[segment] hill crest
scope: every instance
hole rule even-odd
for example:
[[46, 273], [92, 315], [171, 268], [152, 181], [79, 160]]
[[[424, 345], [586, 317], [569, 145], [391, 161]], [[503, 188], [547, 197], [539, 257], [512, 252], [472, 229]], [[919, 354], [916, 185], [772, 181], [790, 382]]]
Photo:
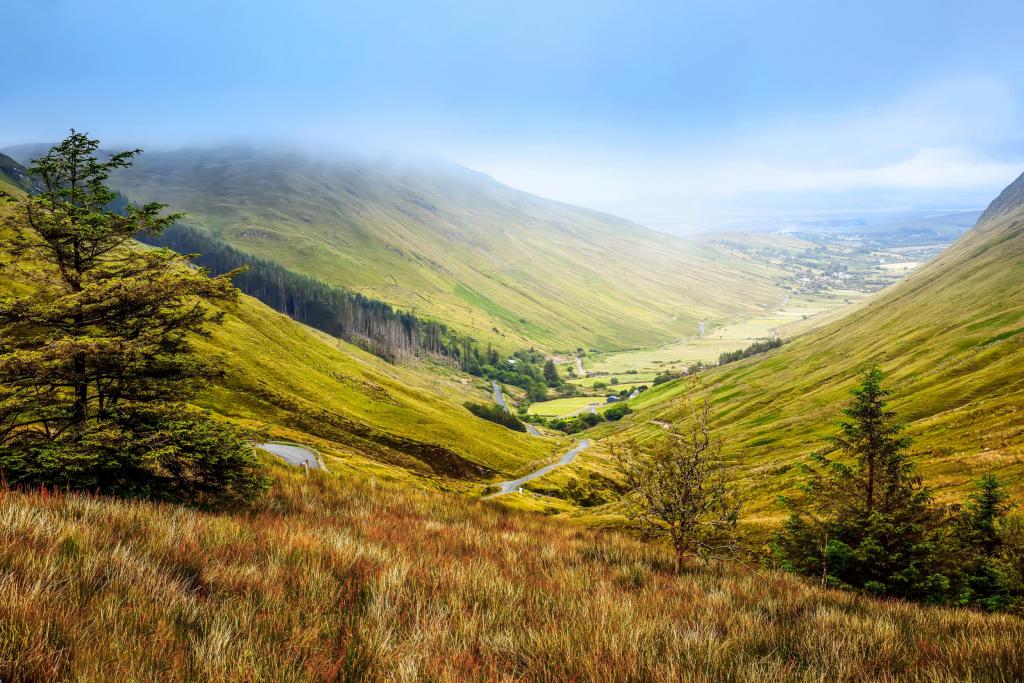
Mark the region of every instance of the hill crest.
[[979, 218], [977, 224], [980, 225], [992, 220], [998, 216], [1018, 208], [1024, 206], [1024, 172], [1019, 177], [1004, 189], [988, 206]]
[[133, 201], [163, 201], [188, 214], [189, 222], [241, 250], [293, 270], [441, 321], [458, 331], [505, 348], [537, 347], [548, 350], [628, 348], [668, 342], [693, 333], [697, 320], [748, 315], [782, 300], [784, 294], [763, 269], [753, 264], [723, 262], [718, 253], [697, 243], [662, 234], [614, 216], [535, 196], [506, 186], [484, 174], [451, 164], [383, 163], [357, 158], [322, 159], [269, 148], [222, 147], [145, 153], [133, 168], [114, 174], [111, 183]]

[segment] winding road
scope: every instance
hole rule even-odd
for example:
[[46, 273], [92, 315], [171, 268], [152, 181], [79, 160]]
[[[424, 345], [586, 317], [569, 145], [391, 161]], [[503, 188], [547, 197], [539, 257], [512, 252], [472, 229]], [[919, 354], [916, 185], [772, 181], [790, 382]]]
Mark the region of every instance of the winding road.
[[509, 408], [505, 400], [501, 389], [497, 381], [492, 381], [493, 390], [494, 394], [494, 399], [506, 412], [510, 412]]
[[591, 444], [590, 439], [584, 439], [562, 456], [560, 460], [515, 480], [499, 482], [499, 492], [484, 497], [485, 500], [494, 498], [514, 492], [523, 484], [531, 480], [538, 478], [559, 467], [568, 464], [572, 462], [578, 454], [588, 448]]
[[586, 376], [587, 374], [584, 369], [581, 358], [578, 356], [576, 356], [575, 359], [577, 370], [577, 375], [581, 378]]
[[[495, 401], [506, 411], [504, 412], [511, 414], [511, 412], [505, 400], [500, 386], [496, 381], [492, 381], [494, 396]], [[528, 423], [524, 423], [526, 428], [527, 432], [533, 436], [538, 437], [542, 436], [541, 432], [533, 425]]]
[[265, 443], [257, 445], [257, 447], [281, 458], [293, 466], [299, 467], [305, 464], [311, 469], [320, 469], [320, 463], [316, 454], [308, 448], [297, 445], [290, 445], [274, 443]]

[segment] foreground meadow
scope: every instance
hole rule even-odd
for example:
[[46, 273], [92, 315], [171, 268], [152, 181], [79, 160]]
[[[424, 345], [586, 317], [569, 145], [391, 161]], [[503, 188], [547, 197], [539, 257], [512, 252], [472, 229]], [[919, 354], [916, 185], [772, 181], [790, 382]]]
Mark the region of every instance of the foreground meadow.
[[669, 553], [620, 534], [598, 531], [431, 492], [416, 492], [317, 475], [304, 479], [279, 469], [272, 492], [257, 511], [216, 516], [182, 508], [74, 495], [0, 493], [0, 680], [9, 681], [487, 680], [592, 681], [647, 680], [769, 681], [940, 680], [1008, 681], [1024, 679], [1024, 621], [1011, 617], [878, 601], [810, 587], [790, 576], [721, 569], [673, 576]]

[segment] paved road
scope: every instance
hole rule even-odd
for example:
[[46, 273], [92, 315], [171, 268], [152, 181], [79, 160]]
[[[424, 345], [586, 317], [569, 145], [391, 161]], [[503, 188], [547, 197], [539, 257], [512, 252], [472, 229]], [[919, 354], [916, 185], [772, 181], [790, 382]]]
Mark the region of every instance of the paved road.
[[[512, 414], [505, 400], [501, 389], [498, 383], [492, 381], [495, 402], [496, 401], [507, 413]], [[529, 434], [536, 437], [542, 436], [541, 432], [534, 426], [528, 423], [524, 423]]]
[[493, 390], [494, 394], [494, 400], [507, 412], [511, 412], [505, 400], [501, 389], [499, 385], [496, 381], [492, 381]]
[[496, 493], [485, 497], [485, 499], [493, 498], [511, 493], [515, 491], [523, 484], [529, 481], [540, 477], [561, 466], [571, 463], [579, 453], [588, 448], [591, 444], [590, 439], [583, 439], [574, 447], [570, 450], [557, 462], [547, 466], [518, 479], [499, 483], [500, 490]]
[[580, 378], [587, 376], [583, 366], [581, 358], [577, 355], [575, 358], [577, 370], [577, 374]]
[[315, 453], [307, 448], [299, 446], [267, 443], [257, 445], [259, 448], [271, 453], [283, 459], [290, 464], [294, 466], [300, 466], [305, 462], [310, 469], [319, 469], [320, 465]]

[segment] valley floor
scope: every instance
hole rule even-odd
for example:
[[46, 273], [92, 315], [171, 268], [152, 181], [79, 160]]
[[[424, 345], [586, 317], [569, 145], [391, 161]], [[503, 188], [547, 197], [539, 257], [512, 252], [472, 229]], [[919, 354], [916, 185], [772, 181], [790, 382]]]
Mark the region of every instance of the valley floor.
[[[829, 313], [844, 311], [848, 306], [864, 298], [865, 292], [852, 291], [832, 291], [818, 295], [787, 297], [786, 302], [776, 310], [766, 310], [759, 315], [718, 322], [709, 322], [705, 335], [690, 337], [659, 347], [596, 355], [585, 362], [588, 374], [606, 379], [615, 376], [622, 388], [641, 382], [640, 377], [667, 370], [678, 371], [699, 362], [716, 363], [721, 353], [743, 349], [755, 341], [776, 335], [788, 338], [798, 332], [805, 332], [832, 319]], [[577, 380], [581, 385], [593, 384], [593, 377], [586, 380]]]
[[276, 465], [276, 483], [268, 499], [254, 512], [215, 515], [174, 507], [80, 496], [0, 492], [0, 680], [163, 681], [337, 680], [540, 681], [703, 680], [708, 681], [1021, 680], [1024, 676], [1024, 621], [1011, 617], [879, 601], [815, 588], [786, 575], [723, 568], [673, 575], [670, 553], [620, 534], [596, 531], [479, 502], [315, 473], [306, 478]]

